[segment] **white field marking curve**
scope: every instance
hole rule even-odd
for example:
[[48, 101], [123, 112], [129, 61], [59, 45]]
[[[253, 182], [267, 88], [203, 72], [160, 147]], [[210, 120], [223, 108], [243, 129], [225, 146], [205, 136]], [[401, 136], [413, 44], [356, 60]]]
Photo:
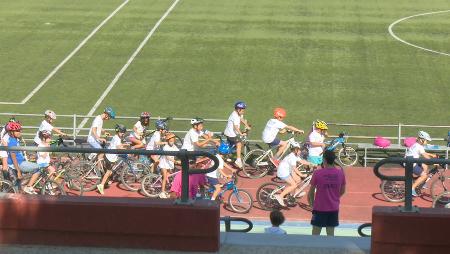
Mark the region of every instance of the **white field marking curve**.
[[22, 105], [26, 103], [45, 85], [59, 70], [61, 68], [88, 42], [97, 32], [99, 30], [118, 12], [130, 1], [126, 0], [118, 7], [91, 32], [73, 51], [60, 63], [33, 89], [21, 102], [0, 102], [0, 104], [6, 105], [10, 104], [15, 105]]
[[416, 48], [433, 53], [442, 55], [446, 56], [450, 56], [450, 53], [447, 53], [434, 50], [426, 48], [420, 46], [406, 41], [397, 36], [393, 31], [393, 27], [399, 23], [409, 19], [417, 17], [422, 16], [437, 14], [443, 13], [450, 12], [450, 10], [442, 10], [444, 11], [439, 11], [423, 13], [410, 16], [402, 18], [396, 21], [391, 24], [390, 25], [388, 29], [390, 35], [395, 39], [403, 43]]
[[[134, 60], [153, 35], [160, 25], [164, 20], [171, 12], [175, 7], [180, 0], [175, 0], [172, 4], [161, 17], [147, 35], [125, 64], [117, 74], [97, 101], [91, 109], [87, 115], [88, 116], [92, 116], [108, 94], [116, 84], [123, 74]], [[84, 118], [77, 128], [77, 133], [81, 130], [90, 118]]]

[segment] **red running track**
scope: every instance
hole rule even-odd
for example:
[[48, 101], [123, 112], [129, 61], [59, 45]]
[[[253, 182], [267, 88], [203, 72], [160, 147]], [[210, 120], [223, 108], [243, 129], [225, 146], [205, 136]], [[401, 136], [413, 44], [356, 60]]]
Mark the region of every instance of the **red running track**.
[[[341, 200], [340, 213], [340, 221], [345, 223], [370, 222], [372, 214], [372, 207], [376, 205], [383, 206], [399, 206], [403, 203], [392, 203], [385, 201], [380, 191], [380, 181], [374, 174], [372, 168], [366, 168], [357, 167], [353, 168], [345, 168], [347, 187], [346, 192]], [[250, 179], [242, 177], [238, 178], [238, 188], [246, 189], [251, 193], [254, 198], [254, 206], [248, 214], [237, 214], [227, 209], [226, 204], [222, 205], [221, 216], [232, 216], [245, 217], [251, 219], [268, 220], [269, 212], [260, 209], [255, 197], [256, 191], [260, 185], [271, 180], [275, 176], [267, 176], [260, 179]], [[306, 200], [306, 195], [299, 200], [299, 205], [295, 207], [285, 209], [283, 212], [289, 221], [309, 221], [311, 217], [311, 213]], [[105, 196], [133, 197], [144, 198], [139, 192], [132, 192], [126, 191], [119, 183], [114, 183], [111, 187], [105, 190]], [[415, 198], [413, 204], [422, 207], [431, 207], [431, 200], [430, 196], [425, 194], [424, 196]], [[96, 192], [85, 193], [86, 196], [102, 196]], [[393, 173], [402, 173], [403, 170], [388, 169]], [[225, 201], [228, 195], [225, 194]]]

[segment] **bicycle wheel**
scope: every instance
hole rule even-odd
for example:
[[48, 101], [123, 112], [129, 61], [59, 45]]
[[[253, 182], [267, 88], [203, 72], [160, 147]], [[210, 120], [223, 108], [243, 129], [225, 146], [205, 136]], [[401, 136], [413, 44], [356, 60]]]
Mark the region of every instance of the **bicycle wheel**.
[[144, 175], [149, 174], [147, 173], [151, 171], [147, 167], [147, 166], [141, 163], [134, 162], [129, 164], [125, 163], [121, 173], [120, 176], [120, 180], [121, 182], [127, 190], [132, 191], [138, 191], [141, 187], [141, 181]]
[[41, 194], [44, 195], [51, 195], [53, 196], [66, 195], [66, 193], [64, 189], [60, 184], [53, 180], [49, 179], [44, 183], [43, 187], [42, 185]]
[[439, 175], [437, 178], [433, 179], [432, 184], [431, 182], [430, 193], [431, 197], [434, 199], [440, 194], [447, 191], [450, 191], [450, 176], [447, 176]]
[[236, 192], [234, 191], [229, 195], [228, 200], [228, 204], [234, 212], [239, 213], [248, 213], [248, 211], [252, 208], [253, 204], [253, 200], [251, 196], [247, 191], [240, 189], [236, 189]]
[[274, 197], [275, 194], [277, 194], [281, 193], [281, 188], [278, 184], [270, 183], [265, 183], [259, 187], [256, 193], [256, 197], [259, 204], [263, 210], [272, 210], [280, 207], [279, 203], [278, 202]]
[[392, 202], [403, 202], [405, 197], [405, 183], [402, 181], [391, 181], [383, 180], [381, 186], [381, 191], [383, 196], [387, 201]]
[[148, 197], [158, 197], [162, 190], [161, 182], [162, 178], [160, 175], [152, 174], [148, 174], [142, 179], [141, 188], [144, 195]]
[[88, 162], [82, 162], [69, 170], [68, 174], [71, 179], [80, 179], [77, 181], [72, 181], [73, 188], [78, 191], [82, 188], [84, 192], [93, 191], [101, 181], [102, 177], [102, 173], [92, 163]]
[[175, 138], [175, 142], [176, 148], [177, 146], [180, 150], [183, 144], [183, 141], [180, 137], [176, 135]]
[[450, 210], [450, 191], [445, 191], [438, 195], [433, 200], [432, 207], [435, 208], [449, 208]]
[[270, 170], [272, 166], [271, 162], [269, 160], [269, 155], [266, 151], [259, 149], [255, 149], [246, 154], [243, 161], [244, 162], [243, 169], [244, 174], [248, 177], [254, 179], [264, 177]]
[[356, 151], [353, 147], [347, 146], [344, 148], [339, 149], [338, 156], [339, 163], [343, 166], [351, 166], [355, 165], [358, 160], [358, 155]]
[[14, 186], [12, 182], [8, 181], [9, 180], [0, 179], [0, 192], [3, 193], [16, 193], [18, 192], [16, 187]]

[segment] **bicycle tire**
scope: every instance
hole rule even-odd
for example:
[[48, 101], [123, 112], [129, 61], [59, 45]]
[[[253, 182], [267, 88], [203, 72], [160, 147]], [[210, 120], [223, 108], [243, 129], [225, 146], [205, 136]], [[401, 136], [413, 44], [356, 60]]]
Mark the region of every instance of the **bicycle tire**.
[[438, 195], [433, 199], [432, 208], [445, 208], [450, 209], [450, 191], [445, 191]]
[[237, 213], [243, 214], [249, 212], [253, 205], [253, 200], [251, 195], [246, 191], [241, 189], [237, 189], [237, 193], [233, 191], [231, 193], [228, 197], [228, 204], [233, 211]]
[[68, 173], [70, 178], [77, 179], [81, 180], [72, 182], [74, 189], [78, 191], [83, 190], [83, 192], [93, 191], [101, 181], [103, 175], [101, 173], [92, 163], [85, 161], [75, 167], [70, 169], [70, 173]]
[[12, 182], [4, 179], [0, 179], [0, 193], [9, 193], [11, 194], [18, 193], [18, 191], [17, 189]]
[[177, 135], [175, 135], [175, 142], [176, 148], [177, 146], [180, 150], [183, 144], [183, 140]]
[[385, 199], [390, 202], [403, 202], [405, 198], [405, 183], [402, 181], [393, 181], [383, 180], [381, 186], [380, 186], [382, 194]]
[[270, 171], [272, 163], [269, 160], [269, 155], [265, 155], [266, 151], [259, 149], [255, 149], [246, 154], [243, 160], [243, 171], [246, 176], [253, 179], [261, 178], [265, 176]]
[[66, 193], [63, 187], [57, 182], [53, 180], [49, 179], [44, 183], [44, 184], [41, 189], [41, 194], [44, 195], [50, 195], [55, 196], [66, 195]]
[[145, 164], [137, 162], [133, 162], [129, 164], [125, 163], [120, 175], [120, 180], [123, 185], [127, 190], [135, 192], [142, 188], [141, 187], [141, 182], [144, 175], [149, 174], [150, 170]]
[[160, 176], [155, 174], [148, 174], [142, 179], [141, 184], [141, 188], [142, 192], [145, 196], [155, 198], [159, 196], [162, 190], [161, 188], [162, 188], [161, 184], [162, 184], [161, 180], [162, 180]]
[[343, 166], [351, 166], [355, 165], [358, 160], [358, 155], [356, 151], [353, 147], [347, 146], [339, 149], [338, 154], [338, 159], [339, 163]]
[[277, 193], [281, 193], [280, 190], [280, 185], [273, 183], [269, 182], [264, 184], [259, 187], [256, 193], [256, 197], [261, 209], [269, 211], [275, 209], [279, 208], [280, 206], [278, 202], [273, 196], [273, 195]]
[[430, 188], [430, 194], [433, 199], [434, 199], [440, 194], [447, 191], [450, 191], [450, 176], [438, 176], [438, 177], [432, 180]]

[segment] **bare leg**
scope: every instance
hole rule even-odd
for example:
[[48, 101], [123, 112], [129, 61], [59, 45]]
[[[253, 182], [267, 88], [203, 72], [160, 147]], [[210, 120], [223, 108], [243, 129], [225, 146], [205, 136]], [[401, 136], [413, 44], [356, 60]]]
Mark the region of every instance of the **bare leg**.
[[327, 236], [334, 236], [334, 231], [335, 227], [326, 227], [326, 230]]
[[279, 159], [283, 153], [286, 148], [288, 143], [284, 141], [280, 141], [280, 143], [278, 149], [278, 150], [275, 156], [277, 160], [278, 159]]
[[312, 235], [320, 235], [322, 228], [322, 227], [313, 226], [312, 231]]
[[418, 185], [419, 185], [424, 182], [427, 178], [428, 172], [428, 165], [424, 164], [422, 165], [423, 171], [420, 177], [416, 180], [414, 182], [412, 186], [413, 191]]
[[238, 160], [242, 159], [241, 158], [242, 143], [241, 142], [237, 142], [236, 145], [236, 155]]
[[167, 171], [169, 170], [165, 169], [161, 169], [162, 173], [162, 192], [165, 192], [166, 188], [166, 184], [168, 180], [168, 173]]
[[107, 171], [103, 177], [101, 183], [101, 185], [104, 185], [109, 177], [112, 173], [112, 172], [111, 170], [107, 170]]
[[215, 190], [211, 198], [211, 200], [216, 200], [217, 197], [221, 190], [221, 184], [216, 184], [218, 185], [214, 185], [215, 189]]
[[40, 175], [39, 171], [38, 173], [34, 173], [31, 178], [27, 185], [29, 187], [31, 187], [36, 181]]

